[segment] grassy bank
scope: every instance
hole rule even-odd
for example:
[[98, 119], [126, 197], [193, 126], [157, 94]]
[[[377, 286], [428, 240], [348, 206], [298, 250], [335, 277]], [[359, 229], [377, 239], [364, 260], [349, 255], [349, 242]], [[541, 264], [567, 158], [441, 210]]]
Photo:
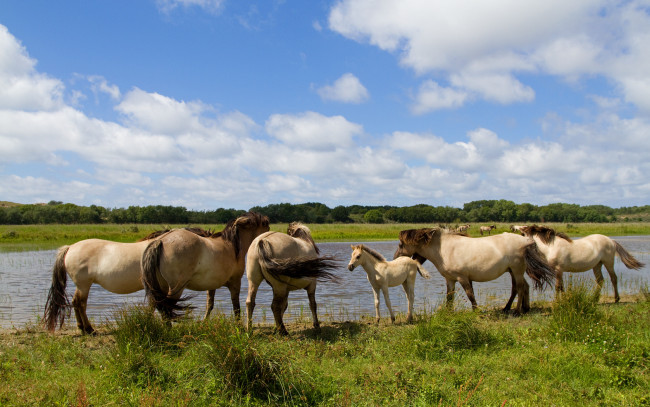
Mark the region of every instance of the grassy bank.
[[86, 337], [69, 330], [50, 335], [34, 327], [0, 335], [0, 404], [5, 405], [242, 405], [318, 405], [329, 406], [364, 405], [522, 406], [535, 405], [627, 406], [650, 405], [650, 300], [646, 289], [622, 304], [599, 303], [589, 290], [575, 286], [557, 303], [533, 304], [533, 311], [523, 317], [506, 316], [494, 309], [477, 312], [450, 312], [443, 310], [427, 315], [419, 315], [415, 324], [405, 325], [403, 315], [394, 326], [384, 321], [379, 325], [362, 321], [324, 324], [321, 334], [298, 324], [290, 327], [291, 337], [277, 337], [270, 327], [256, 327], [253, 335], [244, 334], [235, 320], [216, 316], [207, 322], [183, 321], [168, 329], [162, 322], [140, 307], [121, 311], [113, 325], [102, 327], [98, 336]]
[[[123, 225], [110, 224], [106, 225], [0, 225], [0, 251], [39, 250], [53, 249], [65, 244], [70, 244], [84, 239], [95, 238], [124, 242], [133, 242], [157, 230], [176, 227], [182, 227], [188, 225]], [[400, 231], [405, 229], [438, 226], [429, 224], [309, 224], [316, 242], [346, 241], [359, 242], [386, 240], [396, 240]], [[574, 237], [597, 233], [613, 236], [636, 235], [650, 235], [650, 222], [620, 222], [618, 223], [582, 223], [578, 224], [550, 223], [546, 225]], [[496, 224], [497, 228], [492, 234], [509, 231], [510, 224]], [[191, 225], [207, 229], [222, 230], [224, 225]], [[468, 232], [470, 236], [479, 236], [478, 224], [473, 224]], [[273, 224], [272, 230], [285, 232], [288, 224]], [[453, 227], [457, 225], [447, 225]]]

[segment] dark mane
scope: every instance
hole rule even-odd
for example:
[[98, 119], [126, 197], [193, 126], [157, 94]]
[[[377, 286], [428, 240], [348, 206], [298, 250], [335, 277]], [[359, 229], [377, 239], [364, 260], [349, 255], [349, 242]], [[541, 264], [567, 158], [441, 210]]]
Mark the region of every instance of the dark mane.
[[421, 229], [414, 229], [404, 230], [400, 232], [399, 236], [399, 240], [404, 243], [412, 245], [426, 244], [430, 242], [435, 236], [441, 234], [441, 228], [423, 228]]
[[556, 237], [564, 239], [569, 242], [572, 242], [572, 239], [566, 234], [561, 232], [557, 232], [553, 229], [545, 226], [531, 225], [533, 226], [526, 226], [521, 229], [522, 233], [527, 236], [535, 236], [539, 237], [544, 244], [551, 244]]
[[365, 246], [366, 245], [361, 244], [360, 246], [362, 250], [366, 252], [375, 258], [380, 261], [386, 261], [385, 257], [375, 250]]
[[[238, 257], [240, 252], [239, 229], [257, 228], [261, 226], [269, 226], [269, 218], [256, 212], [247, 212], [236, 219], [229, 221], [222, 231], [216, 232], [195, 227], [188, 227], [182, 228], [201, 237], [208, 238], [221, 238], [231, 243], [234, 248], [236, 257]], [[174, 229], [167, 229], [154, 232], [138, 241], [152, 240], [159, 237], [173, 230]]]
[[314, 248], [317, 254], [321, 254], [313, 239], [310, 231], [308, 227], [303, 224], [299, 222], [292, 222], [288, 227], [287, 234], [292, 237], [303, 240], [311, 244]]
[[[189, 231], [199, 236], [204, 237], [216, 237], [217, 233], [210, 230], [205, 230], [200, 228], [192, 227], [186, 227], [184, 228], [180, 228]], [[153, 232], [146, 236], [138, 240], [138, 242], [156, 239], [157, 238], [173, 230], [179, 230], [177, 229], [164, 229]]]

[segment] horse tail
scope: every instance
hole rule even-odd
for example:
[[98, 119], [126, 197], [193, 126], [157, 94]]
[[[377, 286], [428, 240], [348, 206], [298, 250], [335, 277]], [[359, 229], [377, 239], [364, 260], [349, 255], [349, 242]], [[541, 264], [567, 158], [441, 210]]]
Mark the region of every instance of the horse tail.
[[142, 269], [142, 273], [141, 277], [145, 292], [146, 297], [165, 318], [174, 319], [179, 316], [178, 311], [185, 310], [190, 307], [179, 303], [187, 298], [176, 299], [169, 297], [165, 291], [161, 287], [157, 277], [160, 271], [160, 261], [163, 251], [163, 242], [159, 238], [151, 242], [146, 248], [143, 253], [141, 265]]
[[265, 240], [260, 240], [258, 246], [260, 257], [260, 262], [264, 270], [277, 279], [281, 276], [297, 279], [304, 278], [314, 278], [318, 281], [328, 281], [337, 282], [340, 278], [330, 271], [337, 269], [339, 265], [335, 258], [331, 256], [309, 257], [281, 259], [272, 257], [272, 250], [269, 243]]
[[418, 272], [423, 278], [428, 279], [430, 278], [430, 275], [427, 270], [422, 267], [420, 263], [417, 263], [417, 270]]
[[617, 242], [613, 241], [615, 246], [616, 252], [619, 256], [621, 260], [628, 269], [633, 269], [637, 270], [642, 268], [646, 265], [639, 261], [633, 256], [622, 246]]
[[70, 246], [62, 246], [58, 251], [52, 270], [52, 282], [46, 302], [43, 320], [44, 326], [48, 331], [53, 332], [58, 322], [59, 328], [63, 325], [66, 315], [65, 309], [70, 305], [66, 294], [67, 276], [67, 271], [65, 265], [65, 258]]
[[546, 259], [537, 247], [536, 243], [532, 242], [525, 247], [524, 259], [526, 264], [526, 274], [532, 279], [535, 289], [542, 290], [546, 284], [551, 286], [555, 277], [555, 273], [552, 267], [548, 263]]

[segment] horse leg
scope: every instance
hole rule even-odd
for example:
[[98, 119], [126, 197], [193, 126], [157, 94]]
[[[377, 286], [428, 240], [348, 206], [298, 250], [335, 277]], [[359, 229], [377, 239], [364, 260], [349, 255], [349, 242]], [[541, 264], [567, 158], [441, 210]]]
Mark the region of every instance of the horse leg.
[[609, 275], [614, 289], [615, 297], [615, 302], [619, 302], [620, 300], [620, 296], [618, 290], [617, 281], [617, 277], [615, 273], [614, 266], [614, 262], [613, 259], [610, 263], [609, 261], [604, 263], [606, 269]]
[[450, 309], [454, 309], [453, 308], [455, 293], [455, 289], [456, 281], [451, 279], [446, 279], [447, 290], [446, 299], [446, 307]]
[[376, 323], [380, 323], [380, 287], [377, 287], [373, 286], [374, 302], [376, 314]]
[[286, 308], [288, 300], [288, 290], [285, 284], [280, 283], [283, 287], [273, 287], [273, 298], [271, 306], [272, 312], [273, 312], [277, 330], [280, 335], [289, 335], [283, 322], [283, 313]]
[[384, 297], [385, 303], [389, 311], [391, 319], [391, 322], [394, 323], [395, 321], [395, 316], [393, 311], [392, 308], [391, 302], [389, 297], [388, 286], [389, 285], [385, 284], [381, 287]]
[[470, 301], [472, 305], [472, 309], [474, 310], [478, 308], [477, 306], [471, 281], [465, 278], [460, 278], [459, 281], [462, 286], [465, 290], [468, 298]]
[[87, 290], [81, 290], [78, 288], [76, 288], [72, 303], [77, 321], [77, 327], [81, 330], [83, 334], [92, 334], [95, 332], [87, 316], [86, 310], [87, 308], [87, 302], [89, 291]]
[[563, 272], [560, 270], [556, 270], [556, 298], [559, 293], [565, 292], [564, 291], [563, 278]]
[[414, 279], [407, 279], [402, 285], [406, 295], [407, 299], [408, 306], [407, 323], [411, 323], [413, 319], [413, 315], [414, 293]]
[[511, 276], [511, 280], [512, 284], [511, 289], [511, 295], [508, 301], [503, 310], [503, 312], [508, 312], [511, 308], [512, 304], [514, 300], [517, 295], [517, 291], [516, 282], [515, 278], [511, 270], [508, 271]]
[[246, 302], [247, 312], [247, 321], [246, 326], [248, 331], [251, 331], [252, 327], [252, 321], [253, 313], [255, 306], [255, 300], [259, 285], [262, 283], [263, 277], [257, 261], [251, 261], [247, 267], [248, 293]]
[[597, 291], [598, 298], [600, 298], [601, 291], [604, 284], [604, 279], [602, 273], [602, 262], [599, 262], [593, 269], [593, 273], [596, 279]]
[[523, 285], [524, 287], [523, 292], [524, 296], [523, 303], [523, 312], [527, 312], [530, 311], [530, 297], [529, 295], [530, 291], [530, 287], [528, 283], [527, 283], [525, 279], [523, 279]]
[[230, 280], [226, 285], [230, 292], [231, 300], [233, 308], [233, 312], [236, 319], [239, 320], [241, 311], [240, 308], [240, 301], [239, 297], [241, 288], [241, 277], [240, 279]]
[[511, 273], [513, 281], [513, 287], [516, 287], [516, 292], [518, 296], [515, 312], [516, 315], [521, 315], [525, 312], [524, 310], [524, 306], [526, 299], [526, 295], [525, 290], [527, 285], [524, 278], [524, 270], [522, 270], [520, 275], [519, 273], [515, 274], [515, 272]]
[[214, 301], [216, 290], [212, 289], [214, 290], [209, 290], [205, 293], [207, 293], [206, 302], [206, 310], [203, 320], [207, 320], [214, 306]]
[[310, 308], [312, 314], [313, 326], [315, 329], [320, 331], [320, 324], [318, 320], [317, 311], [317, 305], [315, 297], [316, 285], [315, 279], [306, 289], [308, 296]]

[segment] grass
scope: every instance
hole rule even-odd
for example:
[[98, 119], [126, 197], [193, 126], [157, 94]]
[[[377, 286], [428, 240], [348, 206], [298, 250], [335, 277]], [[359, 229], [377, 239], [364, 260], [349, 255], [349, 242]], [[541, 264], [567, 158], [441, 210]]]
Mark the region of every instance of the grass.
[[[97, 238], [122, 242], [133, 242], [155, 231], [168, 228], [183, 227], [188, 225], [131, 225], [104, 224], [102, 225], [0, 225], [0, 251], [48, 250], [89, 238]], [[354, 223], [350, 224], [309, 224], [313, 237], [318, 242], [328, 242], [339, 241], [362, 242], [388, 240], [397, 240], [400, 231], [406, 229], [438, 226], [430, 224], [371, 224]], [[586, 223], [576, 224], [550, 223], [546, 225], [574, 237], [597, 233], [613, 236], [636, 235], [650, 235], [650, 222], [619, 222], [617, 223]], [[496, 224], [497, 228], [492, 234], [509, 231], [510, 224]], [[191, 225], [205, 229], [222, 230], [224, 225]], [[270, 230], [286, 232], [287, 224], [273, 224]], [[469, 230], [470, 236], [480, 236], [477, 225], [473, 225]], [[453, 228], [457, 225], [446, 225]]]
[[271, 326], [256, 327], [252, 335], [242, 330], [240, 322], [220, 315], [205, 322], [188, 318], [169, 327], [143, 307], [124, 308], [111, 324], [101, 327], [97, 336], [80, 336], [69, 330], [50, 335], [33, 326], [0, 335], [0, 405], [17, 405], [235, 405], [414, 406], [516, 405], [650, 406], [650, 302], [643, 288], [625, 304], [599, 303], [588, 289], [576, 285], [567, 288], [566, 293], [553, 303], [533, 303], [533, 311], [522, 317], [512, 317], [495, 310], [449, 312], [445, 309], [417, 316], [416, 324], [405, 324], [403, 314], [393, 326], [385, 319], [378, 325], [363, 320], [324, 324], [321, 333], [294, 324], [290, 338], [275, 336]]

